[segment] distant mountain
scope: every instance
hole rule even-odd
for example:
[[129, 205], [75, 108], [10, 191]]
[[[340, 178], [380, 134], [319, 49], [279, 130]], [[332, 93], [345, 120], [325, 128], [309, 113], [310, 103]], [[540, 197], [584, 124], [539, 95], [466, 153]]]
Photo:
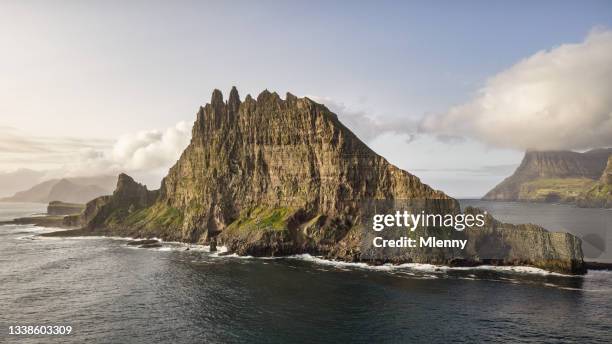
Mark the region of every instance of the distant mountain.
[[0, 199], [3, 202], [30, 202], [47, 203], [53, 201], [59, 201], [73, 203], [85, 203], [97, 197], [112, 193], [116, 184], [117, 177], [111, 176], [97, 176], [95, 177], [81, 177], [57, 179], [48, 180], [38, 184], [24, 191], [17, 192], [13, 196]]
[[527, 151], [521, 163], [512, 176], [508, 177], [485, 195], [482, 199], [489, 200], [522, 201], [561, 202], [574, 202], [587, 190], [595, 185], [605, 169], [608, 158], [612, 153], [612, 147], [603, 149], [596, 149], [581, 153], [569, 151]]
[[0, 197], [7, 197], [17, 192], [28, 188], [36, 184], [41, 182], [45, 174], [45, 172], [26, 169], [19, 169], [11, 172], [0, 172]]

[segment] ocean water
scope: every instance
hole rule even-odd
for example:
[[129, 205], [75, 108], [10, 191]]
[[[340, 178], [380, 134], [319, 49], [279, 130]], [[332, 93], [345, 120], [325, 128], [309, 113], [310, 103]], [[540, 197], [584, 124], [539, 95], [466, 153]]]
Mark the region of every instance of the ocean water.
[[[261, 259], [211, 254], [206, 247], [167, 243], [162, 248], [142, 249], [125, 246], [128, 240], [117, 238], [41, 238], [36, 234], [53, 229], [11, 225], [0, 227], [0, 343], [345, 343], [503, 342], [522, 343], [594, 343], [609, 342], [612, 334], [612, 272], [591, 270], [586, 276], [570, 277], [531, 268], [448, 268], [414, 264], [374, 267], [328, 261], [306, 255], [277, 259]], [[10, 325], [72, 325], [72, 334], [63, 336], [17, 336], [8, 334]], [[24, 207], [18, 212], [12, 205], [0, 204], [0, 213], [30, 212]]]
[[20, 217], [32, 216], [41, 215], [47, 212], [46, 211], [47, 205], [42, 203], [6, 203], [0, 202], [0, 221], [8, 221]]

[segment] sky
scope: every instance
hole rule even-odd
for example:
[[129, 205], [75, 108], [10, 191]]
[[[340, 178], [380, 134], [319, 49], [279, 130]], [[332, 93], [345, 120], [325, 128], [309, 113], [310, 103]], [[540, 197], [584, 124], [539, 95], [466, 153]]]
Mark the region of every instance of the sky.
[[612, 144], [612, 1], [419, 1], [175, 1], [0, 1], [0, 175], [14, 175], [19, 168], [41, 171], [36, 178], [128, 172], [155, 188], [187, 144], [197, 108], [208, 102], [215, 87], [227, 94], [235, 84], [242, 97], [268, 89], [283, 95], [288, 92], [324, 103], [375, 150], [396, 165], [420, 177], [425, 182], [456, 197], [479, 197], [514, 171], [526, 149], [584, 149]]

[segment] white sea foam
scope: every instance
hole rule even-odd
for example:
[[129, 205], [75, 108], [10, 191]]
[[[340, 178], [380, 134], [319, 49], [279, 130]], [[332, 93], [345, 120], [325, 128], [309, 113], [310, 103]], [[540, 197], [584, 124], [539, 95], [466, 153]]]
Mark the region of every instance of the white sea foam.
[[[242, 255], [242, 256], [235, 253], [227, 254], [223, 254], [228, 251], [226, 247], [223, 247], [223, 250], [220, 249], [220, 247], [217, 247], [217, 251], [211, 254], [211, 257], [218, 258], [224, 258], [245, 259], [255, 259], [257, 258], [255, 257], [246, 255]], [[276, 258], [274, 257], [260, 257], [256, 259], [274, 259]]]
[[[413, 270], [431, 273], [444, 273], [450, 271], [461, 271], [482, 270], [515, 273], [526, 274], [549, 275], [568, 277], [575, 277], [572, 275], [567, 275], [549, 271], [538, 268], [526, 266], [498, 266], [484, 265], [472, 267], [452, 267], [439, 265], [415, 263], [394, 264], [372, 265], [362, 262], [348, 262], [331, 260], [308, 254], [301, 254], [283, 257], [266, 257], [266, 259], [295, 259], [312, 262], [318, 264], [332, 266], [338, 268], [352, 268], [382, 271]], [[255, 258], [250, 256], [238, 256], [233, 254], [224, 257], [250, 259]]]
[[502, 272], [507, 272], [527, 274], [548, 275], [560, 276], [567, 277], [575, 277], [575, 275], [569, 275], [553, 272], [538, 268], [534, 267], [526, 266], [501, 266], [483, 265], [472, 267], [458, 267], [436, 266], [437, 269], [453, 271], [452, 270], [458, 271], [479, 270], [488, 270]]
[[[191, 244], [179, 242], [171, 241], [164, 241], [158, 238], [152, 238], [150, 239], [158, 240], [163, 247], [145, 248], [164, 252], [179, 251], [186, 251], [205, 252], [210, 253], [210, 246], [208, 245]], [[224, 253], [228, 251], [227, 247], [223, 246], [218, 246], [217, 251], [210, 255], [215, 256], [220, 253]], [[141, 247], [135, 246], [128, 246], [134, 248], [139, 248]]]

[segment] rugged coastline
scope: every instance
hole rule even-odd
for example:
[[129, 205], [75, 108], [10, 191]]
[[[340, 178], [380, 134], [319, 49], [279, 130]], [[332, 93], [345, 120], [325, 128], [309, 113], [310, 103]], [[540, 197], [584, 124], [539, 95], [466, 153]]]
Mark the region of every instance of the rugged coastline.
[[[443, 236], [469, 240], [465, 250], [449, 248], [399, 250], [376, 250], [371, 246], [370, 233], [364, 226], [367, 215], [362, 202], [416, 200], [425, 202], [425, 209], [438, 212], [458, 213], [460, 209], [457, 201], [423, 183], [415, 176], [392, 165], [371, 150], [338, 120], [326, 107], [307, 98], [297, 98], [289, 93], [283, 100], [275, 93], [264, 91], [255, 99], [248, 95], [242, 102], [234, 88], [226, 102], [218, 89], [214, 91], [210, 103], [199, 109], [192, 133], [192, 141], [163, 181], [161, 190], [149, 190], [125, 174], [120, 175], [113, 195], [100, 197], [88, 203], [80, 215], [66, 217], [62, 225], [81, 228], [72, 232], [56, 232], [49, 235], [108, 235], [140, 238], [157, 237], [170, 241], [224, 245], [232, 252], [242, 255], [263, 256], [277, 256], [307, 253], [337, 260], [375, 264], [427, 263], [441, 265], [528, 265], [563, 273], [585, 273], [580, 240], [571, 234], [549, 232], [539, 226], [503, 224], [489, 216], [485, 228], [451, 233], [441, 233], [432, 228], [416, 234]], [[466, 212], [479, 212], [476, 208]]]

